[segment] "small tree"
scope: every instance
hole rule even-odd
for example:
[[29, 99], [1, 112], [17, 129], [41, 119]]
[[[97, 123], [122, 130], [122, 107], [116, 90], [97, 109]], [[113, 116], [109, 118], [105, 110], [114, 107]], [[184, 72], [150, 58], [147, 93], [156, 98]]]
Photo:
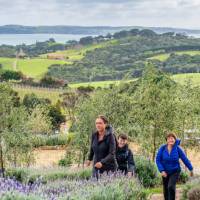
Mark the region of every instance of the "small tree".
[[[4, 154], [3, 149], [3, 138], [4, 134], [3, 134], [6, 129], [8, 125], [8, 118], [12, 108], [14, 105], [12, 93], [12, 89], [6, 84], [5, 83], [1, 83], [0, 86], [0, 121], [0, 167], [2, 172], [4, 172], [5, 162]], [[4, 176], [4, 173], [3, 174]]]
[[95, 120], [98, 115], [102, 114], [106, 116], [113, 127], [117, 131], [128, 131], [130, 127], [128, 118], [128, 114], [131, 109], [131, 104], [129, 95], [123, 94], [119, 94], [117, 86], [115, 90], [111, 89], [95, 92], [91, 97], [80, 102], [77, 106], [76, 119], [77, 117], [76, 128], [76, 135], [75, 142], [82, 154], [82, 161], [84, 162], [89, 149], [89, 145], [91, 140], [91, 135], [95, 128]]
[[78, 104], [79, 98], [80, 97], [78, 93], [74, 90], [68, 90], [62, 94], [61, 97], [63, 98], [62, 105], [66, 111], [68, 115], [70, 120], [72, 123], [75, 122], [75, 115], [76, 105]]
[[9, 125], [5, 131], [4, 132], [5, 152], [6, 157], [10, 164], [11, 163], [14, 167], [21, 166], [22, 164], [26, 164], [29, 165], [33, 160], [33, 156], [32, 152], [33, 148], [32, 143], [33, 135], [29, 132], [31, 132], [28, 126], [27, 125], [28, 117], [28, 113], [24, 107], [16, 107], [18, 108], [13, 108], [10, 114], [8, 119]]
[[136, 136], [139, 142], [143, 146], [143, 150], [150, 155], [151, 155], [153, 160], [155, 159], [155, 155], [156, 151], [159, 146], [164, 140], [164, 135], [165, 131], [172, 130], [175, 128], [176, 110], [176, 83], [168, 76], [157, 70], [151, 65], [147, 67], [147, 68], [142, 77], [139, 81], [139, 85], [136, 91], [133, 96], [132, 100], [134, 105], [131, 116], [132, 123], [135, 128]]
[[38, 105], [33, 109], [31, 113], [28, 117], [27, 125], [29, 129], [31, 134], [49, 134], [51, 132], [52, 128], [51, 120], [49, 116], [48, 115], [48, 110], [47, 112], [44, 106]]

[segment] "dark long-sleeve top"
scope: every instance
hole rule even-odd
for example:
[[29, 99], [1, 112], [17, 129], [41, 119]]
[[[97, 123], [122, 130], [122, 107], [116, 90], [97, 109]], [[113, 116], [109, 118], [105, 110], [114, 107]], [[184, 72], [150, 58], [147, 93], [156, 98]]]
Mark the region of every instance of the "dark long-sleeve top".
[[116, 152], [116, 156], [118, 167], [119, 170], [127, 172], [134, 172], [135, 168], [135, 164], [132, 151], [128, 148], [128, 145], [123, 146], [125, 147], [120, 148], [118, 147]]
[[88, 160], [92, 161], [93, 160], [94, 162], [94, 166], [97, 162], [101, 162], [103, 166], [101, 170], [102, 171], [112, 171], [116, 170], [117, 165], [116, 158], [116, 154], [115, 156], [116, 150], [116, 146], [115, 137], [113, 133], [113, 130], [111, 126], [109, 126], [106, 128], [106, 132], [104, 136], [103, 140], [99, 141], [98, 137], [98, 133], [97, 131], [92, 134], [92, 136]]

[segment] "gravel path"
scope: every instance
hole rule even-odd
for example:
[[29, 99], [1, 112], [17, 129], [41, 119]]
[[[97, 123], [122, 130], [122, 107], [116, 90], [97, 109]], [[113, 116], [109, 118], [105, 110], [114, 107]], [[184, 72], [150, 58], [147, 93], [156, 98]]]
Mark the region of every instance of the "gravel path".
[[[153, 194], [150, 199], [151, 200], [164, 200], [163, 195], [164, 194]], [[176, 200], [180, 200], [181, 196], [181, 190], [179, 187], [176, 191]]]

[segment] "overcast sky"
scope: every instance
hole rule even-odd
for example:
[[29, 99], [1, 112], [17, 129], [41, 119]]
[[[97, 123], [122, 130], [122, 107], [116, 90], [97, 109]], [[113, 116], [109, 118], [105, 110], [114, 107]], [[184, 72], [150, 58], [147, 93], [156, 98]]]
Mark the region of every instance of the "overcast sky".
[[125, 26], [129, 25], [132, 26], [136, 25], [141, 26], [150, 26], [173, 27], [193, 28], [200, 29], [200, 0], [13, 0], [15, 1], [7, 0], [0, 0], [0, 25], [10, 24], [33, 25], [71, 25], [94, 26], [108, 25], [111, 26]]

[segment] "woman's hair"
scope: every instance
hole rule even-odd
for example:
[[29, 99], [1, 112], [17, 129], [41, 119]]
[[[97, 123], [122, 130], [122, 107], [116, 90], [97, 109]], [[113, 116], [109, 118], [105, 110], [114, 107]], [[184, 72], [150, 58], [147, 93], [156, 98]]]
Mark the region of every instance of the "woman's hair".
[[120, 138], [124, 140], [128, 140], [128, 136], [126, 134], [122, 133], [118, 136], [118, 140]]
[[104, 115], [100, 115], [96, 118], [98, 119], [98, 118], [103, 120], [104, 124], [108, 124], [108, 120]]
[[176, 141], [177, 137], [176, 134], [172, 132], [171, 132], [167, 133], [167, 134], [165, 138], [166, 140], [170, 137], [173, 137]]

